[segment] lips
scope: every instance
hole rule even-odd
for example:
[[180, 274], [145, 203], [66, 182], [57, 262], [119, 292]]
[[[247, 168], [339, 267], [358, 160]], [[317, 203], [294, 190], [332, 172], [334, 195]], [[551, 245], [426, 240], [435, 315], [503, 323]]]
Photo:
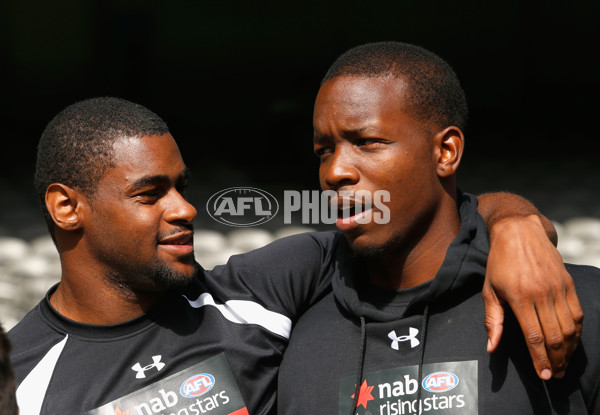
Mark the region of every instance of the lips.
[[338, 217], [336, 221], [336, 227], [342, 231], [348, 231], [353, 229], [362, 224], [369, 222], [371, 219], [372, 207], [372, 203], [363, 203], [363, 201], [358, 201], [352, 198], [344, 197], [335, 197], [330, 201], [333, 206], [337, 205], [337, 211]]
[[343, 197], [339, 196], [331, 199], [330, 205], [337, 206], [338, 218], [347, 218], [352, 216], [372, 209], [372, 203], [369, 201], [356, 200], [356, 199], [349, 197]]
[[159, 239], [158, 244], [160, 247], [176, 255], [187, 255], [193, 252], [193, 231], [182, 231]]
[[163, 238], [159, 240], [159, 244], [171, 244], [182, 245], [190, 243], [192, 239], [193, 235], [193, 231], [186, 231], [180, 232]]

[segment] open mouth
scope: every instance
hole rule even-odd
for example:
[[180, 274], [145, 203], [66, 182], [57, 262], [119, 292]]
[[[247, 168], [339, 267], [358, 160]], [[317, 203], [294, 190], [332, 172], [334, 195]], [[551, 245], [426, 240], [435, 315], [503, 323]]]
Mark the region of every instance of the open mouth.
[[372, 204], [349, 198], [337, 198], [331, 201], [337, 205], [337, 214], [336, 227], [342, 231], [347, 231], [353, 229], [362, 224], [370, 222], [372, 210]]
[[339, 207], [337, 211], [337, 215], [338, 219], [348, 219], [359, 215], [372, 209], [372, 204], [366, 204], [356, 203], [352, 202], [349, 206], [345, 206]]
[[158, 245], [163, 248], [176, 255], [187, 255], [193, 252], [193, 231], [183, 231], [160, 239], [158, 242]]

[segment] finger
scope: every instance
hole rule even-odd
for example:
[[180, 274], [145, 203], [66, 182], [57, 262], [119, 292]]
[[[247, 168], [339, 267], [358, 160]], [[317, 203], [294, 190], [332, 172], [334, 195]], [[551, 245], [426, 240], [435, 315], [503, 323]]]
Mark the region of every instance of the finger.
[[487, 352], [490, 353], [494, 352], [498, 346], [503, 332], [504, 312], [504, 308], [492, 290], [484, 290], [484, 295], [485, 315], [484, 322], [488, 335]]
[[[562, 357], [557, 353], [558, 358], [550, 357], [553, 376], [557, 378], [562, 378], [563, 376], [571, 356], [577, 346], [579, 339], [577, 335], [578, 330], [567, 301], [566, 297], [561, 297], [556, 299], [555, 306], [555, 312], [560, 328], [563, 340]], [[578, 333], [582, 333], [580, 329]], [[548, 343], [546, 347], [550, 347]]]
[[544, 333], [539, 321], [538, 314], [532, 303], [525, 303], [518, 307], [513, 307], [513, 311], [520, 325], [525, 337], [526, 344], [532, 359], [536, 371], [539, 377], [544, 380], [548, 380], [552, 377], [552, 373], [550, 361], [546, 348]]
[[[549, 359], [553, 377], [562, 378], [566, 369], [567, 363], [567, 358], [563, 331], [557, 314], [565, 315], [566, 307], [567, 304], [559, 300], [553, 304], [543, 302], [537, 305], [536, 309], [541, 326], [545, 342], [546, 351]], [[562, 317], [565, 322], [571, 319], [569, 310], [569, 317]], [[565, 311], [561, 312], [557, 310], [562, 308]]]
[[[583, 326], [584, 314], [577, 296], [573, 282], [571, 280], [566, 289], [566, 299], [572, 320], [572, 321], [575, 326], [575, 335], [571, 338], [566, 338], [567, 360], [570, 360], [572, 354], [576, 348], [580, 340]], [[563, 317], [559, 319], [562, 328], [562, 321]]]

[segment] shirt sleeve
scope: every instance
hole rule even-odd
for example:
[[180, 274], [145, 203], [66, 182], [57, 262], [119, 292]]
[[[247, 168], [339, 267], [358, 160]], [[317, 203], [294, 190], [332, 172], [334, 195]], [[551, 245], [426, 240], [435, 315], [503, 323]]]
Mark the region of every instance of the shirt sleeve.
[[330, 289], [332, 275], [335, 268], [333, 262], [333, 251], [343, 236], [335, 232], [315, 232], [289, 236], [275, 241], [268, 245], [244, 254], [232, 256], [227, 263], [216, 267], [212, 270], [202, 272], [200, 276], [201, 282], [212, 295], [216, 295], [217, 299], [223, 302], [233, 300], [246, 300], [258, 303], [269, 310], [286, 316], [294, 322], [302, 315], [305, 310], [325, 295]]
[[[598, 352], [598, 340], [600, 336], [600, 303], [598, 299], [600, 295], [600, 269], [592, 266], [565, 264], [567, 270], [574, 280], [576, 289], [585, 317], [583, 323], [583, 328], [580, 343], [575, 351], [567, 368], [565, 379], [574, 378], [572, 384], [579, 385], [589, 414], [600, 414], [600, 358]], [[553, 379], [549, 382], [556, 383], [555, 387], [564, 387], [562, 380]]]

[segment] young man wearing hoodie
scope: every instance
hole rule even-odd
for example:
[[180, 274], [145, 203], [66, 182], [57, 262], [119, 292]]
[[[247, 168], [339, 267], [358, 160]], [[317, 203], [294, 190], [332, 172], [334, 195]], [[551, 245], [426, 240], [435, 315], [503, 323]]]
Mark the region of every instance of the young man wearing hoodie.
[[[371, 414], [386, 415], [429, 414], [433, 415], [546, 414], [599, 414], [600, 362], [596, 343], [600, 335], [599, 316], [600, 270], [592, 267], [566, 265], [574, 280], [586, 318], [581, 342], [564, 377], [543, 382], [534, 372], [523, 335], [514, 316], [507, 312], [502, 340], [493, 353], [486, 353], [483, 303], [481, 297], [489, 247], [484, 224], [477, 210], [477, 198], [457, 189], [456, 174], [463, 151], [467, 108], [464, 93], [453, 70], [440, 57], [419, 47], [392, 41], [358, 46], [345, 53], [331, 66], [322, 83], [314, 107], [314, 149], [320, 160], [320, 186], [338, 193], [342, 214], [336, 224], [340, 231], [334, 254], [335, 268], [331, 292], [305, 313], [296, 325], [280, 368], [278, 404], [280, 414]], [[390, 192], [388, 223], [363, 220], [383, 213], [374, 205], [357, 203], [358, 190], [370, 194], [383, 190]]]

